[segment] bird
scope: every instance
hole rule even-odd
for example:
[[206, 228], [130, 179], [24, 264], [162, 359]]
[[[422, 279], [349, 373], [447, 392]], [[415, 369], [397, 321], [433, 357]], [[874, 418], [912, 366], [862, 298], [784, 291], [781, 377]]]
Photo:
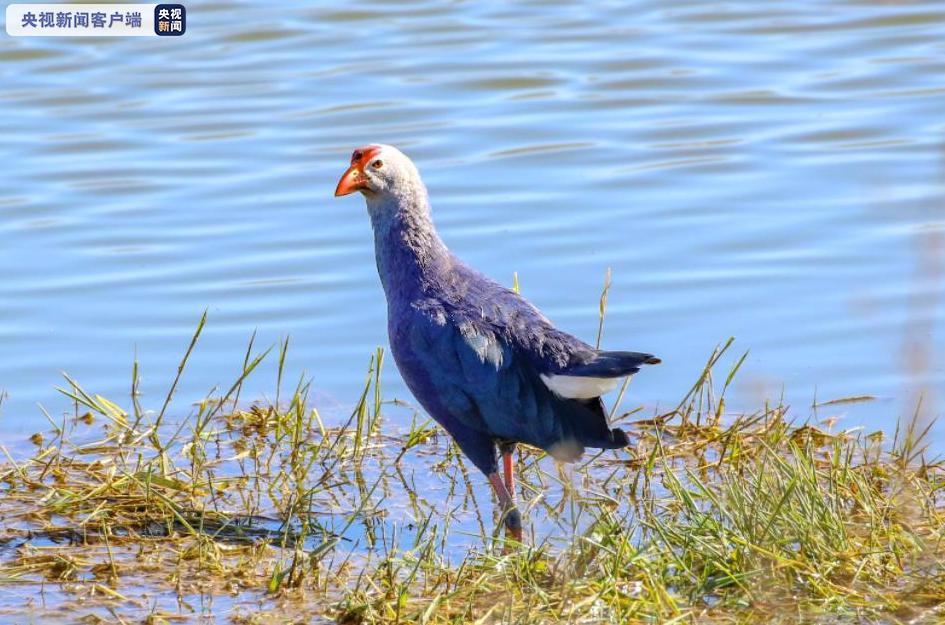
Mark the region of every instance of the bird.
[[[521, 543], [523, 536], [522, 515], [516, 505], [513, 454], [519, 442], [541, 449], [558, 461], [573, 462], [588, 448], [619, 449], [630, 445], [625, 431], [610, 427], [601, 396], [645, 365], [659, 364], [660, 359], [645, 352], [600, 350], [559, 329], [524, 297], [470, 267], [449, 250], [434, 227], [428, 193], [416, 166], [406, 155], [392, 145], [372, 144], [354, 149], [349, 165], [336, 186], [335, 197], [360, 192], [364, 197], [373, 232], [377, 270], [386, 299], [389, 344], [396, 365], [406, 385], [423, 409], [449, 434], [466, 457], [486, 476], [501, 507], [501, 521], [510, 537]], [[502, 458], [503, 476], [499, 477], [499, 454]]]

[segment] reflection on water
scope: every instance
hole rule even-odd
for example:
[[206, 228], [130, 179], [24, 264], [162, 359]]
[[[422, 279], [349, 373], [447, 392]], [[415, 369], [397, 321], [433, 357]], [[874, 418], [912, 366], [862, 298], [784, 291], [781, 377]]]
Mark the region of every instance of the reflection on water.
[[[604, 345], [657, 352], [666, 363], [633, 383], [631, 400], [653, 406], [675, 405], [716, 343], [733, 334], [751, 352], [729, 407], [753, 408], [759, 397], [784, 394], [802, 418], [813, 400], [872, 393], [879, 401], [832, 408], [849, 425], [890, 428], [895, 416], [912, 409], [916, 390], [945, 383], [942, 277], [945, 10], [937, 2], [642, 2], [591, 7], [562, 2], [441, 4], [424, 0], [397, 5], [368, 1], [353, 7], [218, 2], [192, 8], [188, 34], [181, 39], [2, 39], [0, 234], [0, 386], [8, 392], [1, 429], [23, 433], [45, 426], [35, 401], [56, 413], [69, 407], [53, 388], [62, 369], [105, 396], [126, 395], [134, 356], [142, 363], [144, 404], [158, 404], [201, 311], [209, 306], [210, 323], [178, 394], [192, 400], [238, 371], [248, 335], [258, 328], [260, 344], [291, 334], [290, 369], [310, 373], [327, 415], [355, 401], [371, 348], [386, 343], [383, 298], [376, 279], [369, 226], [360, 199], [330, 197], [352, 147], [372, 140], [396, 144], [415, 158], [426, 178], [443, 238], [474, 265], [508, 283], [517, 270], [525, 293], [560, 325], [589, 340], [595, 335], [597, 298], [607, 267], [614, 273]], [[251, 383], [256, 394], [274, 388], [274, 365]], [[389, 364], [387, 395], [406, 396]]]

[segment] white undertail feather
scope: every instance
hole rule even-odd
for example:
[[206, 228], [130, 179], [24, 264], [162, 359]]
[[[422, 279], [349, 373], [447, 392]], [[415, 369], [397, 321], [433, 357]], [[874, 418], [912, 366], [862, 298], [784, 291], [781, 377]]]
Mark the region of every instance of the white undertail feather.
[[550, 390], [560, 397], [575, 399], [590, 399], [598, 397], [616, 388], [623, 378], [606, 378], [560, 375], [549, 375], [541, 374], [541, 379]]

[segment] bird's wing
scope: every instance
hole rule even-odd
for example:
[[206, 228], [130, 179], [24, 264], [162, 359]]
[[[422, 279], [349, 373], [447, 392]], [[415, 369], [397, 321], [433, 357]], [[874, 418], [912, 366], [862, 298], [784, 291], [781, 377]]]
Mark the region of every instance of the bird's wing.
[[447, 418], [459, 421], [465, 426], [487, 433], [492, 437], [526, 442], [541, 447], [547, 447], [567, 437], [573, 428], [572, 419], [562, 417], [575, 411], [583, 413], [587, 408], [565, 406], [562, 399], [551, 393], [528, 357], [508, 335], [496, 331], [495, 327], [481, 317], [474, 319], [458, 315], [432, 313], [420, 306], [398, 330], [397, 343], [407, 348], [400, 350], [398, 364], [408, 370], [421, 372], [423, 383], [413, 390], [425, 406], [438, 406], [449, 413]]
[[609, 434], [599, 397], [618, 383], [620, 378], [636, 372], [641, 364], [655, 360], [650, 355], [631, 352], [602, 352], [558, 329], [535, 307], [517, 293], [458, 263], [448, 279], [429, 300], [414, 301], [415, 321], [409, 330], [411, 350], [440, 389], [437, 393], [457, 416], [498, 436], [530, 441], [564, 436], [563, 427], [581, 435], [589, 441]]
[[494, 438], [524, 442], [547, 450], [560, 459], [573, 459], [586, 446], [609, 448], [622, 447], [627, 443], [622, 433], [611, 431], [599, 395], [592, 398], [573, 398], [554, 391], [533, 363], [534, 354], [506, 334], [496, 332], [490, 324], [465, 320], [454, 323], [447, 317], [418, 314], [406, 330], [411, 356], [425, 373], [430, 385], [416, 394], [431, 397], [449, 412], [449, 417]]
[[[656, 364], [660, 361], [651, 354], [625, 351], [601, 351], [558, 329], [531, 304], [517, 293], [496, 284], [485, 277], [469, 281], [480, 308], [472, 313], [466, 309], [465, 314], [476, 323], [489, 329], [494, 335], [505, 338], [517, 356], [530, 363], [545, 385], [559, 397], [574, 399], [590, 399], [599, 397], [616, 386], [620, 379], [638, 372], [643, 364]], [[474, 293], [477, 288], [482, 292]]]
[[529, 394], [522, 388], [524, 381], [516, 355], [510, 345], [487, 330], [472, 323], [439, 315], [431, 315], [427, 310], [417, 309], [411, 316], [410, 323], [403, 324], [398, 341], [406, 347], [407, 366], [416, 365], [417, 369], [424, 372], [429, 389], [422, 389], [421, 393], [430, 392], [456, 418], [477, 429], [496, 430], [492, 411], [479, 406], [489, 397], [502, 398], [525, 396]]

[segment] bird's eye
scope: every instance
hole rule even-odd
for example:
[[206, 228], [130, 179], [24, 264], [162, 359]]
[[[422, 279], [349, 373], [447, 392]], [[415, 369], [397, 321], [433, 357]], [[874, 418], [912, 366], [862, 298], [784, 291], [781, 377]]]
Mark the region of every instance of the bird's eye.
[[383, 167], [383, 163], [384, 162], [379, 159], [377, 160], [376, 160], [372, 163], [372, 167], [375, 169], [379, 169]]

